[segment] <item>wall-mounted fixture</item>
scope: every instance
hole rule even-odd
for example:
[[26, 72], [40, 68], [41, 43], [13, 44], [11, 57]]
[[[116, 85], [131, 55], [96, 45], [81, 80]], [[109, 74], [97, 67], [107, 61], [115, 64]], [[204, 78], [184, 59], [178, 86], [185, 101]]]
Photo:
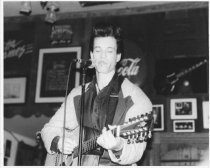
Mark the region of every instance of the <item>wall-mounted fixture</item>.
[[47, 11], [47, 15], [46, 16], [45, 21], [52, 24], [56, 22], [57, 18], [56, 16], [56, 12], [60, 10], [59, 9], [58, 3], [54, 2], [48, 2], [46, 6]]
[[21, 8], [19, 12], [22, 14], [26, 15], [30, 15], [31, 11], [32, 13], [31, 2], [27, 1], [23, 2], [21, 2]]
[[[56, 15], [56, 12], [60, 11], [59, 10], [59, 2], [53, 1], [42, 1], [41, 0], [40, 5], [42, 8], [42, 9], [46, 9], [47, 11], [45, 19], [46, 22], [51, 24], [55, 23], [57, 19]], [[26, 15], [30, 15], [32, 11], [31, 2], [27, 1], [23, 1], [25, 2], [21, 2], [21, 6], [20, 13]]]
[[82, 7], [86, 7], [91, 6], [100, 5], [111, 4], [121, 2], [119, 1], [81, 1], [79, 2]]

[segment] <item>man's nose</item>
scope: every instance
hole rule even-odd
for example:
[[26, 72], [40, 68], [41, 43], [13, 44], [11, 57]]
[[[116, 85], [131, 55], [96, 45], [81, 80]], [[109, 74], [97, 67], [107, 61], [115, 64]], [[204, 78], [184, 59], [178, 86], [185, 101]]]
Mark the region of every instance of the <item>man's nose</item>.
[[105, 58], [106, 56], [106, 51], [104, 50], [102, 50], [101, 55], [102, 58]]

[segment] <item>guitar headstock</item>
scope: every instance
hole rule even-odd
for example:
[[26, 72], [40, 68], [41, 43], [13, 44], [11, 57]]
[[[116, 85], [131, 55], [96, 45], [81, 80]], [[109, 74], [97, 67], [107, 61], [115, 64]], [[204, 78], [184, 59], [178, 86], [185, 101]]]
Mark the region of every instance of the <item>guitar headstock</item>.
[[151, 112], [140, 116], [139, 115], [135, 117], [129, 119], [129, 121], [124, 123], [123, 125], [115, 126], [117, 127], [113, 130], [112, 131], [115, 136], [118, 136], [128, 139], [128, 143], [141, 142], [146, 141], [152, 137], [153, 123], [153, 116], [152, 112]]

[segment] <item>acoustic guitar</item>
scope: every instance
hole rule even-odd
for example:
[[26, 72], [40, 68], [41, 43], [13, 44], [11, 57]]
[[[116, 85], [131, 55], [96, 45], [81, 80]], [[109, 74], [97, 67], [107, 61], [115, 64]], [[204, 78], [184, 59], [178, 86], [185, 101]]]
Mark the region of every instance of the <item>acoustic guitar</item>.
[[[147, 141], [152, 138], [153, 122], [153, 116], [152, 112], [143, 115], [131, 118], [127, 123], [126, 121], [123, 125], [119, 125], [115, 127], [111, 130], [112, 134], [116, 137], [121, 137], [127, 139], [127, 144], [134, 143], [142, 143], [143, 141]], [[70, 155], [63, 155], [63, 157], [61, 157], [62, 153], [51, 154], [47, 154], [45, 165], [46, 166], [56, 166], [63, 165], [67, 166], [76, 165], [76, 157], [77, 159], [79, 153], [79, 149], [78, 146], [72, 151], [74, 152]], [[98, 136], [96, 136], [82, 143], [82, 154], [86, 154], [92, 150], [93, 150], [99, 147], [100, 146], [96, 143]], [[63, 160], [60, 158], [64, 158]]]

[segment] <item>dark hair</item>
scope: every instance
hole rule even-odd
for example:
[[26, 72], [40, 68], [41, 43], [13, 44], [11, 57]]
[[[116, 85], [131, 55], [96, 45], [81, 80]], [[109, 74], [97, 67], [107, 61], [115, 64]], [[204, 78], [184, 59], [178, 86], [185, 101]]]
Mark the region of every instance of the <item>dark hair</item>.
[[117, 42], [117, 53], [119, 53], [123, 54], [123, 44], [122, 33], [122, 29], [118, 26], [108, 23], [98, 23], [93, 27], [90, 39], [90, 51], [93, 51], [93, 46], [94, 38], [99, 37], [106, 37], [110, 36], [115, 38]]

